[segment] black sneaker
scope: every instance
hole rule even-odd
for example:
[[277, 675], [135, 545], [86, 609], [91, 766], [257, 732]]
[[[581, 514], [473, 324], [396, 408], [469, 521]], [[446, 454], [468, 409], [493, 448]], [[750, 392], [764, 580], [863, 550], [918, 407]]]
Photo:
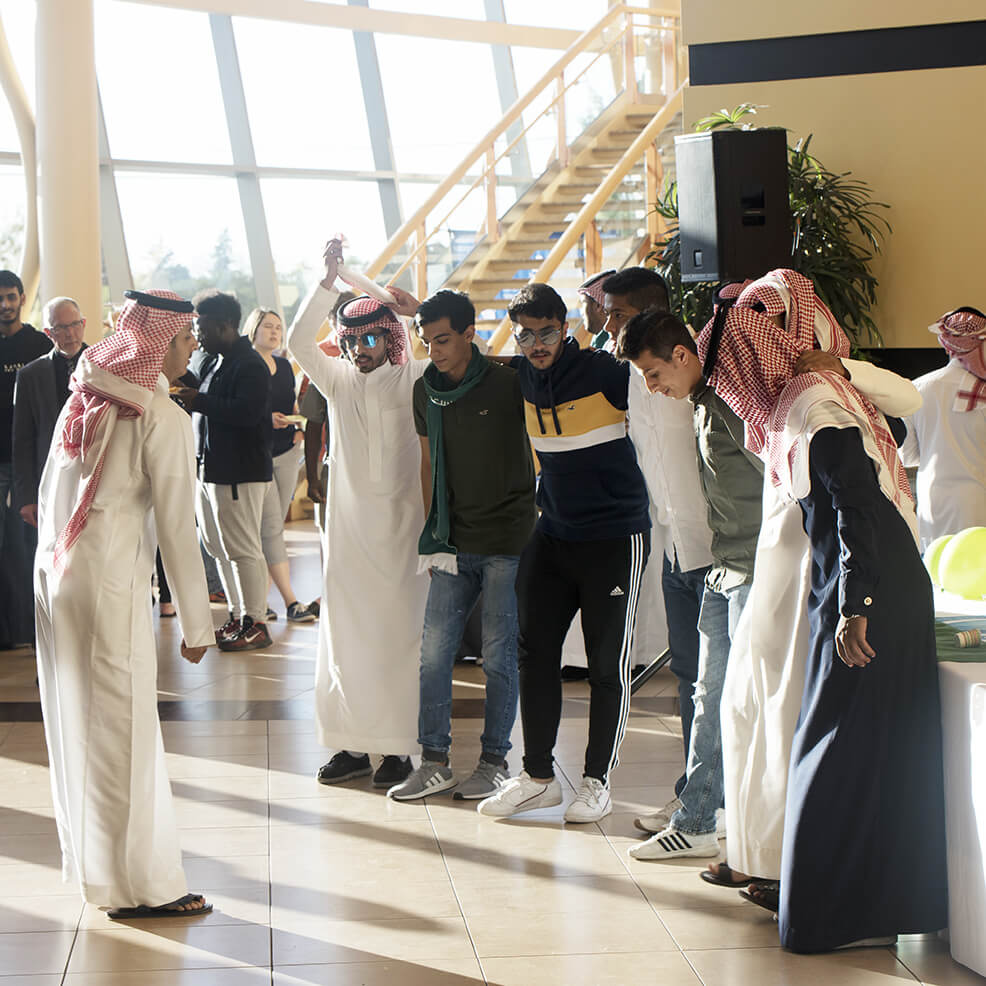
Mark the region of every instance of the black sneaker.
[[320, 768], [317, 775], [317, 780], [323, 784], [334, 784], [371, 774], [372, 770], [368, 754], [353, 756], [345, 751], [340, 751], [331, 758], [329, 762]]
[[216, 644], [220, 650], [225, 652], [261, 649], [271, 646], [272, 641], [265, 623], [253, 621], [249, 616], [245, 616], [237, 633], [226, 636]]
[[216, 632], [216, 643], [218, 644], [237, 635], [241, 630], [241, 621], [230, 615], [229, 619]]
[[268, 606], [266, 612], [266, 621], [271, 622], [276, 621], [278, 617], [277, 613], [272, 608]]
[[372, 782], [374, 787], [387, 788], [402, 782], [409, 776], [413, 769], [412, 764], [409, 757], [403, 757], [395, 755], [385, 755], [373, 776]]
[[288, 621], [298, 623], [310, 623], [316, 621], [316, 615], [310, 611], [309, 607], [304, 606], [299, 601], [293, 601], [287, 608], [287, 617]]

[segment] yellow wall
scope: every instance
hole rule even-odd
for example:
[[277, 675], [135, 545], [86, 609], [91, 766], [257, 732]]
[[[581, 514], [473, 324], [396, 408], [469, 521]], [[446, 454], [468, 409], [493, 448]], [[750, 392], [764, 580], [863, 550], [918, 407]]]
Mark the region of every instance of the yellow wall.
[[[870, 184], [873, 198], [892, 205], [887, 214], [894, 229], [873, 269], [880, 283], [875, 319], [888, 346], [936, 346], [926, 327], [940, 314], [965, 303], [986, 309], [986, 260], [980, 243], [986, 233], [986, 129], [981, 126], [986, 67], [959, 68], [698, 87], [685, 92], [685, 127], [713, 111], [745, 102], [764, 104], [756, 119], [762, 125], [787, 126], [793, 138], [813, 133], [812, 150], [827, 167], [835, 172], [850, 171]], [[844, 0], [822, 4], [789, 4], [785, 10], [763, 0], [684, 0], [685, 43], [723, 41], [914, 24], [928, 21], [927, 6], [908, 0], [854, 5]], [[981, 0], [951, 0], [935, 7], [935, 23], [980, 18], [985, 14]]]

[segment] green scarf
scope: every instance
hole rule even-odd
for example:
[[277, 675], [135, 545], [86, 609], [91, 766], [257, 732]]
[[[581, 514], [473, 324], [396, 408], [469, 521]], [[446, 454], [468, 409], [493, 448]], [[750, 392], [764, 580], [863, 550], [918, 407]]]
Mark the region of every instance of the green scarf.
[[443, 428], [443, 408], [452, 404], [470, 391], [483, 379], [490, 365], [474, 344], [471, 358], [464, 376], [458, 386], [446, 390], [447, 381], [432, 363], [427, 366], [422, 379], [427, 396], [426, 421], [431, 462], [432, 494], [431, 507], [418, 543], [419, 555], [425, 556], [446, 553], [454, 556], [457, 552], [450, 542], [450, 522]]

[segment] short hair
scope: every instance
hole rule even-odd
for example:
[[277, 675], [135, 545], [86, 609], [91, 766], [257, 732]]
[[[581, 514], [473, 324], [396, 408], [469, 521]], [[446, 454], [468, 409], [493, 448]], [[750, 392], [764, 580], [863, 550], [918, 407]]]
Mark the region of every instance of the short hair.
[[450, 290], [439, 290], [422, 302], [415, 316], [415, 322], [418, 327], [448, 317], [451, 328], [461, 334], [470, 326], [475, 324], [475, 308], [468, 295], [462, 292]]
[[333, 305], [329, 314], [329, 318], [333, 325], [335, 324], [338, 312], [347, 303], [356, 299], [357, 295], [349, 290], [341, 292]]
[[626, 298], [627, 302], [640, 312], [650, 308], [656, 308], [666, 312], [670, 310], [670, 298], [667, 284], [664, 279], [656, 270], [640, 267], [630, 267], [618, 272], [607, 279], [602, 286], [604, 294]]
[[619, 360], [630, 361], [638, 359], [644, 350], [648, 350], [661, 360], [669, 361], [676, 346], [680, 345], [697, 356], [697, 345], [685, 325], [671, 313], [652, 307], [633, 316], [621, 330], [616, 344], [615, 355]]
[[283, 320], [279, 312], [273, 309], [263, 308], [258, 307], [252, 310], [245, 319], [241, 332], [242, 335], [247, 336], [252, 344], [255, 340], [255, 337], [260, 325], [268, 315], [273, 315], [278, 318], [282, 325], [282, 334], [283, 332]]
[[532, 283], [524, 286], [510, 302], [508, 308], [508, 314], [512, 322], [517, 323], [519, 316], [525, 316], [537, 319], [552, 319], [564, 325], [568, 314], [567, 306], [559, 294], [546, 283]]
[[235, 295], [219, 291], [215, 289], [207, 289], [196, 294], [192, 301], [197, 315], [213, 318], [224, 324], [230, 324], [239, 329], [242, 313], [241, 306]]
[[75, 299], [65, 296], [59, 296], [49, 300], [44, 304], [42, 312], [43, 324], [44, 328], [50, 328], [52, 323], [52, 319], [56, 309], [64, 304], [72, 304], [81, 315], [81, 309], [78, 303]]
[[4, 269], [0, 271], [0, 288], [8, 288], [13, 287], [17, 289], [20, 294], [24, 294], [24, 287], [21, 278], [13, 271]]

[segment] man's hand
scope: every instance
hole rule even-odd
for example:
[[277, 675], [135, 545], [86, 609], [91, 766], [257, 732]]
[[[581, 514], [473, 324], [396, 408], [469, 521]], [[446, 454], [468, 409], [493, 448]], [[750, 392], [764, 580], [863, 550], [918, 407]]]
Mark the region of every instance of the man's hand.
[[795, 365], [794, 371], [795, 375], [814, 372], [832, 372], [849, 379], [850, 375], [839, 358], [829, 353], [819, 350], [810, 350], [801, 354]]
[[408, 292], [393, 285], [387, 285], [387, 289], [394, 297], [397, 303], [393, 305], [388, 306], [395, 314], [413, 318], [420, 306], [420, 302], [412, 295]]
[[865, 667], [875, 655], [875, 651], [870, 647], [866, 639], [867, 623], [867, 618], [863, 616], [854, 616], [850, 618], [841, 615], [835, 634], [836, 647], [839, 658], [849, 667]]
[[332, 239], [327, 242], [323, 255], [323, 259], [325, 267], [325, 275], [321, 282], [322, 286], [328, 290], [331, 290], [337, 277], [338, 267], [343, 261], [342, 252], [342, 241], [338, 239]]
[[325, 494], [320, 479], [314, 476], [307, 477], [307, 490], [309, 499], [314, 503], [321, 504], [325, 504]]
[[205, 653], [208, 648], [205, 646], [188, 648], [184, 640], [182, 640], [180, 647], [181, 656], [191, 663], [198, 664], [202, 659]]
[[292, 426], [293, 422], [289, 421], [283, 413], [274, 411], [276, 412], [272, 412], [272, 424], [275, 429], [284, 429]]
[[37, 504], [28, 504], [21, 507], [19, 512], [21, 517], [24, 522], [36, 528], [38, 527], [37, 510]]
[[183, 405], [187, 410], [191, 409], [193, 403], [199, 392], [197, 389], [188, 387], [181, 386], [170, 388], [169, 395]]

